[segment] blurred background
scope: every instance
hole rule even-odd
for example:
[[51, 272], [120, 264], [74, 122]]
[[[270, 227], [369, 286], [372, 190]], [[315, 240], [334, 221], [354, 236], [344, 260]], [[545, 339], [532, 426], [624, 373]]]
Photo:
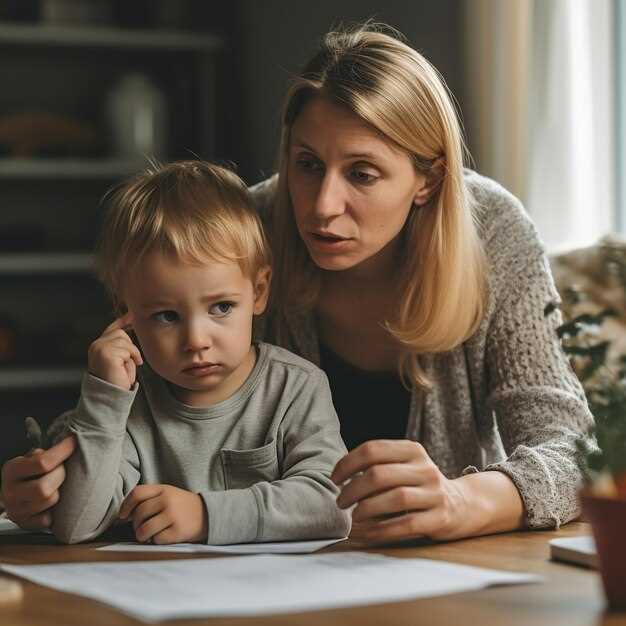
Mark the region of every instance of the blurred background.
[[590, 244], [606, 233], [622, 233], [626, 223], [626, 0], [358, 0], [318, 0], [314, 3], [280, 0], [213, 2], [205, 0], [0, 0], [0, 462], [26, 449], [22, 418], [32, 414], [44, 423], [75, 404], [88, 345], [111, 319], [110, 304], [91, 272], [91, 254], [101, 218], [99, 199], [111, 185], [146, 165], [146, 154], [165, 160], [199, 157], [232, 163], [250, 185], [272, 174], [278, 135], [280, 104], [290, 77], [313, 52], [320, 37], [333, 26], [373, 18], [394, 26], [440, 70], [457, 101], [475, 168], [497, 180], [523, 200], [550, 252]]

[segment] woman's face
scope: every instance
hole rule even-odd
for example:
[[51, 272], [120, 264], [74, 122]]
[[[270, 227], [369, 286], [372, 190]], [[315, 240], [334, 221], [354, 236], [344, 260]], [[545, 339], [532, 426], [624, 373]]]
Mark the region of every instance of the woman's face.
[[290, 135], [288, 167], [288, 185], [298, 231], [315, 263], [324, 270], [345, 270], [358, 267], [382, 268], [393, 256], [399, 236], [414, 201], [421, 203], [426, 177], [417, 173], [409, 155], [347, 109], [322, 97], [317, 97], [307, 103], [293, 124]]

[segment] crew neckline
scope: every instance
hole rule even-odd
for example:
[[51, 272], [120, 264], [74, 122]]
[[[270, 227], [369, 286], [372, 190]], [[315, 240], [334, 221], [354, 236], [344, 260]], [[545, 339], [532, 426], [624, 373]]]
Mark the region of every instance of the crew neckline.
[[254, 367], [240, 388], [229, 397], [213, 405], [206, 407], [194, 407], [184, 404], [175, 397], [165, 380], [157, 374], [146, 363], [147, 369], [143, 372], [141, 377], [147, 379], [148, 393], [151, 387], [157, 394], [157, 407], [162, 406], [170, 410], [177, 416], [188, 419], [197, 420], [215, 419], [229, 415], [241, 404], [248, 399], [256, 387], [267, 364], [268, 346], [263, 342], [252, 342], [257, 354]]

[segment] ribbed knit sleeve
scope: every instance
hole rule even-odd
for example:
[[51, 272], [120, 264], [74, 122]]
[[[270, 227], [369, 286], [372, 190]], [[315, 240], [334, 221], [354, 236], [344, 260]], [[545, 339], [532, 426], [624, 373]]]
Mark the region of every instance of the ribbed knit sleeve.
[[485, 321], [485, 360], [487, 388], [487, 408], [494, 411], [507, 458], [484, 469], [505, 472], [514, 482], [522, 497], [529, 527], [557, 527], [580, 514], [577, 493], [582, 478], [575, 439], [586, 436], [593, 419], [588, 409], [583, 390], [571, 368], [555, 331], [561, 322], [560, 312], [556, 310], [546, 316], [544, 312], [548, 304], [559, 301], [545, 254], [534, 227], [515, 198], [501, 190], [499, 201], [504, 208], [502, 219], [493, 221], [493, 229], [485, 238], [491, 268], [489, 313]]
[[109, 528], [116, 520], [122, 501], [140, 481], [140, 465], [137, 451], [126, 430], [127, 420], [137, 393], [137, 384], [130, 392], [89, 374], [84, 374], [80, 399], [76, 409], [65, 415], [67, 428], [77, 439], [77, 449], [65, 463], [66, 477], [60, 489], [60, 499], [53, 511], [52, 531], [59, 541], [72, 544], [93, 539]]

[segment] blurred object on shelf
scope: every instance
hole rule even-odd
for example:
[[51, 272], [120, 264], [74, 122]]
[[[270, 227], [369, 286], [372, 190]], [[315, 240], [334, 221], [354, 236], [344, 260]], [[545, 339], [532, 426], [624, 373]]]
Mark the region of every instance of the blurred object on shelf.
[[15, 322], [8, 316], [0, 313], [0, 363], [7, 363], [15, 360], [17, 347], [17, 335]]
[[[63, 321], [55, 321], [50, 327], [43, 329], [35, 329], [18, 326], [18, 322], [8, 315], [0, 313], [0, 366], [7, 367], [62, 367], [73, 366], [82, 367], [86, 364], [89, 345], [97, 338], [111, 321], [112, 315], [102, 314], [78, 314], [76, 318]], [[59, 297], [67, 297], [65, 293]]]
[[15, 352], [12, 358], [5, 361], [0, 361], [4, 366], [13, 367], [53, 367], [75, 365], [81, 365], [86, 359], [86, 352], [88, 345], [85, 346], [84, 353], [70, 360], [65, 354], [59, 354], [59, 348], [68, 337], [51, 328], [45, 331], [38, 331], [19, 329], [15, 336]]
[[110, 0], [41, 0], [40, 16], [42, 21], [49, 24], [61, 25], [84, 24], [92, 24], [102, 25], [111, 23], [113, 14], [113, 8]]
[[13, 157], [54, 156], [85, 156], [95, 154], [100, 146], [97, 130], [90, 124], [68, 116], [44, 112], [27, 112], [0, 116], [0, 151]]
[[159, 88], [146, 75], [139, 73], [130, 73], [123, 76], [106, 97], [106, 113], [111, 139], [111, 151], [115, 156], [132, 159], [146, 157], [165, 158], [167, 151], [167, 106], [165, 97]]
[[40, 224], [16, 222], [0, 225], [0, 254], [7, 252], [39, 251], [45, 249], [46, 245], [46, 234], [45, 227]]

